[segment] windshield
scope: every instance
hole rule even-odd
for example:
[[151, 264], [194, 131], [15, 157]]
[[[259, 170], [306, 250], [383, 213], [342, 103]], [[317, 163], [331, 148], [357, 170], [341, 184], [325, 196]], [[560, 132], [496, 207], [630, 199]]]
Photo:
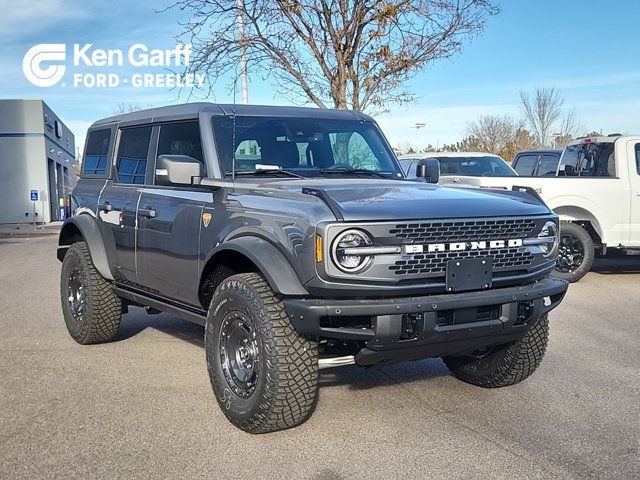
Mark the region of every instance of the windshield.
[[236, 173], [257, 174], [268, 171], [285, 170], [305, 177], [325, 174], [387, 176], [391, 178], [403, 177], [400, 168], [377, 128], [371, 123], [354, 121], [299, 118], [255, 117], [239, 116], [235, 117], [214, 117], [212, 121], [218, 156], [224, 175], [232, 175], [234, 154]]
[[475, 157], [438, 157], [440, 164], [440, 171], [443, 176], [449, 175], [472, 176], [517, 176], [516, 172], [503, 160], [499, 157], [495, 156], [485, 156]]
[[616, 177], [614, 149], [614, 143], [610, 142], [594, 143], [585, 143], [567, 146], [563, 152], [560, 162], [560, 166], [559, 170], [566, 176], [581, 176]]

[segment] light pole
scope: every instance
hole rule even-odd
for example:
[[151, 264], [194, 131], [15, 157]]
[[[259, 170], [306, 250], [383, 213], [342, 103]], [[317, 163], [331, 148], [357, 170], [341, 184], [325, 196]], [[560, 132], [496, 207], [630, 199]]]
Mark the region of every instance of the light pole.
[[410, 128], [415, 128], [416, 132], [416, 153], [419, 153], [419, 139], [418, 135], [419, 129], [424, 128], [426, 127], [426, 123], [416, 123]]
[[246, 48], [244, 36], [244, 0], [236, 0], [236, 7], [238, 11], [237, 16], [237, 20], [238, 36], [241, 48], [240, 69], [242, 92], [242, 98], [243, 104], [248, 104], [247, 66], [246, 53]]

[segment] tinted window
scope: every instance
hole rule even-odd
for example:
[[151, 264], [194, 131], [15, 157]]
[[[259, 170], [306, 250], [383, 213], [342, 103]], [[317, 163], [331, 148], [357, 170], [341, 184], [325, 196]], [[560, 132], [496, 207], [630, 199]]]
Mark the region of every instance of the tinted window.
[[516, 160], [514, 168], [519, 175], [528, 176], [534, 175], [535, 167], [537, 163], [538, 157], [537, 155], [519, 155]]
[[[560, 163], [561, 163], [560, 169], [565, 175], [572, 176], [581, 176], [612, 177], [616, 176], [616, 171], [614, 149], [614, 143], [597, 143], [593, 142], [567, 146], [563, 152]], [[567, 165], [571, 169], [566, 169]]]
[[485, 156], [481, 157], [438, 157], [441, 175], [481, 176], [515, 176], [516, 174], [501, 158], [494, 156]]
[[637, 170], [638, 174], [640, 174], [640, 144], [636, 144], [635, 147], [636, 162]]
[[100, 130], [93, 130], [88, 133], [85, 155], [83, 161], [83, 173], [93, 175], [105, 175], [107, 168], [107, 159], [111, 133], [111, 129], [104, 129]]
[[559, 159], [556, 155], [543, 155], [541, 159], [540, 164], [537, 175], [540, 176], [555, 176], [557, 170]]
[[121, 131], [117, 160], [117, 174], [119, 183], [132, 184], [144, 184], [147, 160], [152, 127], [149, 126], [126, 129]]
[[234, 119], [223, 117], [214, 117], [213, 124], [217, 150], [223, 171], [227, 174], [231, 174], [234, 155], [236, 171], [249, 171], [265, 166], [293, 170], [301, 176], [315, 176], [327, 173], [326, 169], [361, 169], [397, 177], [400, 171], [392, 153], [388, 148], [378, 130], [371, 123], [348, 120], [292, 118], [237, 117]]
[[165, 124], [161, 126], [160, 130], [158, 146], [158, 156], [163, 154], [174, 155], [182, 155], [189, 156], [203, 162], [202, 147], [198, 123], [196, 120], [195, 122], [187, 122], [171, 124]]
[[407, 178], [416, 178], [417, 165], [418, 161], [416, 160], [399, 160], [400, 164]]

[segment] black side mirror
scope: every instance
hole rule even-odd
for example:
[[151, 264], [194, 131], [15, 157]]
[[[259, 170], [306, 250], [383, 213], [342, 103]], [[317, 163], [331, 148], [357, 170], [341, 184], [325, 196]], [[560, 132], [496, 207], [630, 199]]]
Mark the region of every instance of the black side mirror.
[[202, 177], [203, 165], [197, 159], [183, 155], [160, 155], [156, 161], [156, 169], [155, 173], [156, 179], [156, 184], [161, 185], [190, 185], [194, 183], [194, 179]]
[[424, 178], [427, 183], [438, 183], [439, 179], [440, 171], [440, 164], [438, 159], [432, 158], [427, 158], [429, 159], [420, 160], [417, 166], [416, 174], [417, 178]]

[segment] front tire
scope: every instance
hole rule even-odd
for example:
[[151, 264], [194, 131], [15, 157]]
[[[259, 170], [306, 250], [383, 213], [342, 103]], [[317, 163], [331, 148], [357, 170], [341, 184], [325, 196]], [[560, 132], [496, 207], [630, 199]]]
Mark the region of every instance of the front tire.
[[81, 344], [93, 344], [107, 342], [113, 339], [117, 333], [121, 322], [122, 314], [122, 304], [120, 298], [115, 295], [109, 282], [102, 277], [93, 264], [89, 250], [85, 242], [78, 242], [69, 247], [62, 264], [60, 290], [63, 314], [68, 331], [74, 340]]
[[318, 387], [318, 356], [317, 343], [297, 334], [290, 322], [280, 300], [261, 275], [253, 273], [230, 276], [218, 286], [212, 300], [208, 315], [205, 332], [205, 347], [208, 371], [215, 396], [224, 414], [235, 426], [249, 433], [265, 433], [294, 427], [304, 422], [311, 414], [316, 402]]
[[523, 337], [510, 343], [479, 351], [474, 355], [462, 357], [443, 357], [443, 361], [455, 377], [467, 383], [486, 388], [495, 388], [513, 385], [522, 381], [528, 377], [536, 370], [543, 358], [547, 347], [549, 327], [547, 314], [533, 322]]
[[585, 276], [591, 270], [595, 255], [595, 250], [592, 238], [584, 228], [579, 225], [569, 222], [562, 222], [560, 226], [560, 242], [558, 256], [558, 264], [553, 276], [575, 283]]

